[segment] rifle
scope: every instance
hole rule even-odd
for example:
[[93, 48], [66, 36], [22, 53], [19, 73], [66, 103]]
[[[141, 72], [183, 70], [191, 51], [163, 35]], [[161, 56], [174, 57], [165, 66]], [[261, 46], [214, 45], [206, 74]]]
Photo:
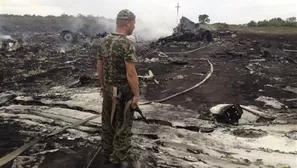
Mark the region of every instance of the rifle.
[[[143, 114], [144, 113], [140, 110], [139, 106], [133, 107], [132, 108], [132, 104], [133, 94], [131, 94], [131, 97], [130, 95], [128, 100], [130, 100], [126, 103], [132, 103], [130, 105], [130, 109], [134, 111], [134, 112], [138, 112], [143, 120], [144, 120], [145, 123], [149, 124], [149, 122]], [[120, 101], [122, 97], [122, 92], [120, 91], [119, 90], [117, 97]]]
[[139, 106], [134, 107], [136, 108], [132, 108], [132, 107], [130, 108], [136, 112], [138, 112], [144, 121], [145, 123], [149, 124], [149, 122], [143, 114], [139, 107]]

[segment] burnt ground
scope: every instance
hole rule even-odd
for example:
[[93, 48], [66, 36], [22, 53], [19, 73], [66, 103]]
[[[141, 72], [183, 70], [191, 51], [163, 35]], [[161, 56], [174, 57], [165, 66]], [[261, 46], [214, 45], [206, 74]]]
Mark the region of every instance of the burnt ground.
[[[166, 110], [175, 114], [179, 111], [185, 111], [179, 116], [188, 115], [187, 110], [191, 110], [192, 117], [198, 119], [200, 123], [213, 122], [209, 109], [214, 105], [227, 103], [232, 104], [236, 103], [244, 105], [254, 105], [261, 109], [271, 111], [278, 116], [288, 124], [296, 124], [296, 111], [297, 103], [296, 96], [297, 80], [296, 76], [297, 70], [297, 54], [282, 51], [284, 49], [297, 50], [297, 35], [241, 34], [234, 38], [227, 36], [217, 37], [213, 43], [207, 44], [199, 42], [193, 43], [174, 43], [163, 46], [152, 46], [145, 43], [137, 44], [138, 54], [140, 62], [137, 68], [140, 75], [145, 75], [150, 69], [159, 83], [158, 85], [152, 80], [142, 81], [142, 89], [144, 98], [148, 100], [160, 99], [188, 88], [202, 80], [210, 69], [206, 61], [198, 60], [202, 58], [209, 59], [214, 67], [214, 72], [210, 79], [199, 87], [187, 93], [165, 102], [174, 106]], [[15, 51], [0, 51], [3, 76], [0, 91], [13, 93], [19, 96], [32, 97], [37, 101], [18, 100], [6, 103], [0, 113], [0, 157], [9, 152], [31, 139], [42, 134], [42, 129], [49, 132], [70, 122], [62, 120], [56, 121], [49, 121], [42, 119], [33, 119], [28, 116], [18, 115], [28, 113], [13, 106], [17, 104], [36, 108], [45, 106], [51, 108], [57, 107], [93, 113], [99, 112], [85, 105], [75, 105], [71, 108], [55, 104], [43, 104], [39, 101], [43, 99], [66, 102], [72, 100], [71, 96], [87, 88], [99, 87], [96, 75], [96, 60], [93, 51], [89, 44], [68, 46], [67, 48], [59, 43], [57, 34], [48, 34], [44, 35], [34, 35], [27, 38], [22, 48]], [[91, 134], [88, 138], [82, 136], [73, 140], [71, 136], [75, 137], [77, 132], [65, 132], [64, 136], [51, 139], [46, 142], [41, 142], [31, 150], [25, 152], [22, 156], [6, 165], [5, 168], [38, 165], [42, 168], [51, 167], [63, 167], [76, 168], [83, 167], [95, 151], [100, 139], [90, 140], [93, 136], [100, 136], [100, 131], [82, 130], [83, 134]], [[177, 164], [179, 156], [170, 155], [174, 160], [169, 160], [165, 163], [159, 163], [156, 158], [148, 157], [146, 161], [152, 163], [153, 167], [189, 167]], [[207, 45], [204, 49], [188, 54], [172, 54], [167, 58], [159, 57], [157, 51], [171, 52], [192, 50], [196, 47]], [[163, 132], [156, 133], [161, 130], [175, 132], [180, 138], [189, 136], [178, 132], [179, 129], [161, 127], [157, 129], [149, 129], [155, 133], [148, 132], [147, 135], [168, 136]], [[275, 108], [275, 102], [269, 105], [262, 101], [255, 101], [260, 97], [274, 98], [282, 106]], [[136, 135], [134, 148], [139, 152], [144, 149], [138, 145], [147, 142], [152, 137], [139, 140]], [[188, 127], [186, 120], [186, 124], [178, 127], [194, 133], [196, 127]], [[52, 93], [52, 91], [62, 86], [71, 91]], [[168, 59], [182, 59], [183, 65], [177, 65]], [[164, 144], [157, 147], [146, 147], [152, 150], [165, 150]], [[163, 121], [172, 123], [179, 122], [172, 118], [164, 117]], [[220, 163], [224, 167], [236, 167], [231, 165]], [[96, 130], [99, 126], [86, 126]], [[137, 123], [137, 129], [145, 127]], [[154, 118], [153, 114], [147, 113], [148, 117]], [[210, 167], [217, 167], [208, 163], [208, 164], [202, 162]], [[29, 115], [33, 115], [32, 110], [29, 109]], [[47, 153], [35, 154], [46, 150]], [[19, 122], [23, 119], [28, 122]], [[43, 114], [42, 109], [38, 113]], [[263, 166], [268, 164], [259, 164]]]
[[[50, 138], [46, 140], [41, 141], [27, 151], [26, 151], [19, 157], [13, 161], [3, 166], [3, 168], [20, 167], [31, 167], [34, 165], [39, 165], [39, 167], [47, 168], [58, 167], [64, 167], [79, 168], [84, 167], [91, 158], [93, 153], [97, 151], [94, 148], [94, 146], [98, 145], [80, 138], [78, 138], [73, 141], [66, 138], [54, 138]], [[1, 149], [0, 156], [3, 156], [8, 153], [11, 152], [21, 146], [25, 143], [39, 136], [41, 136], [39, 128], [29, 127], [25, 124], [21, 122], [18, 122], [14, 119], [3, 122], [3, 118], [1, 116], [1, 136], [0, 147]], [[57, 148], [64, 146], [58, 150]], [[51, 154], [54, 153], [54, 155]]]
[[[200, 87], [188, 93], [170, 100], [166, 103], [175, 104], [179, 104], [188, 108], [194, 109], [198, 111], [203, 110], [208, 110], [209, 107], [220, 103], [241, 104], [250, 104], [261, 105], [253, 100], [264, 95], [269, 97], [273, 97], [287, 99], [295, 98], [296, 94], [281, 89], [288, 86], [296, 87], [297, 83], [296, 76], [296, 64], [290, 59], [296, 59], [296, 54], [290, 53], [286, 53], [282, 51], [284, 45], [290, 45], [292, 49], [296, 48], [296, 36], [287, 36], [285, 35], [279, 36], [252, 34], [239, 34], [236, 39], [229, 38], [224, 40], [223, 42], [210, 44], [207, 48], [201, 50], [190, 54], [182, 55], [173, 55], [173, 57], [182, 57], [189, 63], [186, 65], [173, 65], [169, 63], [165, 64], [151, 63], [147, 65], [154, 73], [161, 84], [157, 85], [153, 84], [148, 87], [147, 98], [151, 100], [159, 99], [185, 89], [201, 81], [209, 70], [209, 66], [206, 61], [196, 61], [200, 58], [207, 58], [214, 64], [214, 71], [212, 77], [204, 84]], [[183, 79], [173, 79], [179, 75], [183, 75]], [[167, 48], [166, 51], [170, 52], [170, 48]], [[251, 69], [255, 72], [251, 75]], [[250, 64], [251, 68], [247, 68]], [[266, 85], [276, 86], [270, 87]]]
[[[221, 103], [230, 103], [249, 104], [263, 94], [270, 97], [276, 96], [289, 99], [294, 98], [294, 94], [280, 89], [287, 86], [296, 87], [297, 83], [295, 76], [296, 64], [296, 54], [283, 52], [283, 48], [292, 49], [296, 49], [296, 36], [277, 35], [239, 34], [237, 38], [232, 38], [226, 37], [221, 40], [210, 44], [205, 48], [196, 52], [188, 54], [171, 54], [170, 57], [180, 59], [186, 62], [186, 65], [176, 65], [165, 58], [158, 57], [157, 53], [152, 51], [156, 49], [167, 52], [184, 51], [190, 50], [192, 48], [183, 47], [179, 48], [177, 43], [174, 48], [169, 46], [156, 48], [150, 48], [144, 45], [140, 45], [139, 50], [140, 62], [146, 58], [152, 59], [156, 58], [160, 60], [159, 62], [141, 62], [138, 66], [139, 75], [145, 75], [148, 70], [152, 70], [159, 85], [152, 81], [147, 82], [148, 86], [145, 97], [149, 100], [154, 100], [163, 98], [172, 94], [183, 90], [201, 81], [209, 70], [209, 66], [206, 61], [199, 61], [198, 58], [205, 58], [210, 60], [214, 66], [214, 73], [207, 83], [192, 91], [176, 98], [170, 100], [166, 103], [175, 104], [179, 104], [188, 108], [199, 110], [205, 110], [209, 107]], [[1, 91], [12, 90], [23, 91], [29, 93], [33, 93], [45, 91], [54, 86], [65, 85], [69, 87], [86, 86], [98, 86], [96, 75], [96, 61], [95, 56], [89, 45], [81, 46], [75, 46], [77, 48], [65, 53], [60, 52], [62, 45], [57, 45], [57, 41], [51, 39], [52, 36], [37, 37], [33, 36], [28, 47], [19, 49], [19, 51], [5, 52], [1, 52], [4, 62], [4, 80], [1, 84]], [[182, 75], [182, 79], [176, 79], [177, 75]], [[76, 84], [74, 83], [81, 78], [81, 83]], [[276, 87], [268, 87], [264, 85], [271, 85]], [[250, 74], [252, 68], [254, 73]], [[38, 44], [39, 40], [43, 43]]]

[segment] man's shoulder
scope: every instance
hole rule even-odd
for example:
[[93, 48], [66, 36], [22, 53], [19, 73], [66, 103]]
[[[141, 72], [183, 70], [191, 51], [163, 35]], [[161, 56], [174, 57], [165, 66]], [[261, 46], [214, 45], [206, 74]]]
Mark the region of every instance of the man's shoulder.
[[102, 38], [98, 37], [94, 38], [92, 41], [92, 45], [95, 46], [99, 46], [101, 44], [102, 40]]
[[106, 35], [105, 37], [101, 38], [101, 42], [105, 42], [108, 41], [113, 40], [113, 38], [111, 34]]
[[107, 40], [109, 40], [108, 35], [104, 37], [96, 37], [92, 39], [92, 45], [95, 46], [100, 46], [105, 43], [106, 43]]

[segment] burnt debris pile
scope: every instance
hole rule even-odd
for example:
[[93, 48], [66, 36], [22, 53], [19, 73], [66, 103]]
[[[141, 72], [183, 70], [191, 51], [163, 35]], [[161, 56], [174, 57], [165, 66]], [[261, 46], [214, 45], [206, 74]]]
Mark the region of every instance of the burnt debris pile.
[[206, 41], [210, 42], [213, 41], [212, 33], [208, 30], [201, 28], [199, 23], [195, 23], [187, 18], [186, 17], [182, 17], [178, 26], [173, 29], [173, 34], [170, 36], [162, 38], [161, 38], [156, 42], [159, 43], [164, 44], [169, 42], [178, 41], [176, 42], [184, 41], [193, 42], [202, 41]]

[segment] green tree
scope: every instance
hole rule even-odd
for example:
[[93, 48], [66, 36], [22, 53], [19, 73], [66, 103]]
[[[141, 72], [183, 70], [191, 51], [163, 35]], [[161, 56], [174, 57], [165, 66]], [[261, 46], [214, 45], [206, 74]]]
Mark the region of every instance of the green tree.
[[253, 20], [251, 21], [247, 24], [249, 28], [250, 27], [256, 27], [257, 25], [257, 23]]
[[79, 18], [86, 18], [86, 16], [80, 13], [76, 16]]
[[66, 18], [70, 16], [69, 15], [65, 13], [63, 13], [59, 16], [62, 17]]
[[296, 17], [292, 17], [288, 18], [285, 20], [281, 19], [283, 18], [277, 17], [275, 18], [273, 18], [269, 20], [258, 21], [258, 23], [254, 22], [256, 21], [251, 21], [246, 25], [250, 27], [256, 27], [254, 26], [261, 27], [297, 27], [297, 21]]
[[289, 17], [291, 18], [287, 18], [286, 21], [287, 22], [292, 23], [296, 22], [297, 18], [296, 20], [296, 17]]
[[203, 24], [211, 22], [210, 21], [209, 16], [206, 14], [201, 14], [203, 15], [199, 15], [198, 20], [199, 18], [199, 23]]
[[264, 21], [259, 21], [257, 25], [260, 27], [265, 27], [269, 26], [269, 21], [267, 20], [262, 20]]
[[269, 20], [269, 26], [280, 27], [280, 26], [284, 26], [285, 25], [285, 21], [280, 18], [272, 18], [274, 19]]
[[296, 17], [289, 17], [291, 18], [287, 18], [286, 21], [285, 26], [290, 27], [297, 27], [297, 21]]

